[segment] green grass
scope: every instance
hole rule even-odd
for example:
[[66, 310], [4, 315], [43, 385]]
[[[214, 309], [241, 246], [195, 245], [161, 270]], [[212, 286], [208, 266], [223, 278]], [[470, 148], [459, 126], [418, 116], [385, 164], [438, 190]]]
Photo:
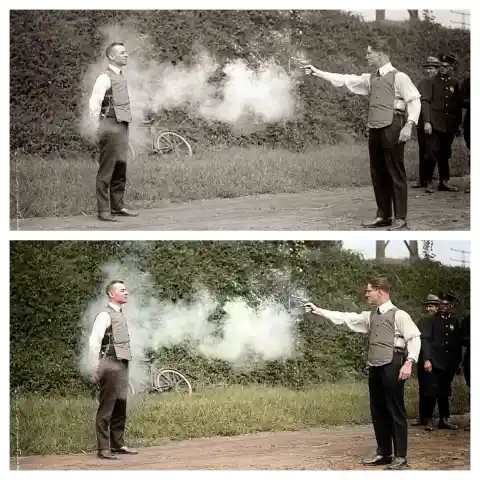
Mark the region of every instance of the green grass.
[[[139, 401], [131, 401], [128, 415], [126, 436], [130, 444], [137, 446], [159, 445], [166, 441], [215, 436], [228, 436], [267, 431], [291, 431], [315, 427], [370, 423], [370, 417], [367, 386], [366, 382], [348, 383], [324, 384], [302, 391], [256, 386], [240, 387], [236, 386], [200, 391], [189, 397], [182, 397], [175, 394], [150, 395]], [[11, 399], [10, 451], [12, 456], [17, 454], [17, 431], [19, 455], [63, 453], [76, 453], [95, 450], [94, 420], [96, 409], [95, 401], [88, 396], [50, 397], [30, 395]], [[452, 404], [452, 414], [464, 413], [468, 407], [468, 396], [462, 377], [455, 377]], [[407, 409], [410, 417], [415, 417], [418, 399], [416, 379], [407, 383]]]
[[[148, 208], [162, 205], [166, 202], [183, 202], [201, 199], [228, 198], [259, 194], [271, 194], [301, 192], [319, 188], [371, 186], [367, 145], [363, 143], [328, 146], [320, 150], [307, 153], [293, 153], [282, 149], [250, 148], [228, 148], [212, 151], [200, 151], [192, 157], [175, 158], [140, 155], [128, 166], [126, 202], [131, 208]], [[11, 160], [11, 218], [17, 218], [90, 214], [96, 212], [95, 183], [97, 168], [94, 158], [80, 155], [74, 158], [22, 156], [13, 156]], [[462, 139], [455, 140], [451, 165], [451, 176], [462, 176], [468, 173], [468, 155]], [[405, 162], [409, 181], [417, 179], [418, 155], [415, 140], [407, 144]]]

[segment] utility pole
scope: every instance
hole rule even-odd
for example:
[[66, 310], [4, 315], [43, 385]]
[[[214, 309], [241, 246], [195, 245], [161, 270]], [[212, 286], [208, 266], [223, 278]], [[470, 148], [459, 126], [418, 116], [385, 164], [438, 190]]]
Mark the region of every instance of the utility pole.
[[450, 250], [452, 251], [461, 253], [461, 259], [458, 259], [450, 258], [452, 261], [459, 262], [461, 263], [463, 268], [465, 268], [467, 262], [468, 264], [470, 263], [469, 261], [465, 259], [465, 255], [470, 253], [469, 251], [461, 250], [459, 250], [451, 248]]
[[458, 15], [461, 15], [462, 19], [460, 23], [460, 21], [450, 21], [451, 24], [460, 24], [462, 25], [462, 29], [466, 29], [467, 23], [466, 24], [466, 19], [467, 15], [469, 18], [470, 14], [470, 13], [462, 11], [451, 10], [451, 13]]

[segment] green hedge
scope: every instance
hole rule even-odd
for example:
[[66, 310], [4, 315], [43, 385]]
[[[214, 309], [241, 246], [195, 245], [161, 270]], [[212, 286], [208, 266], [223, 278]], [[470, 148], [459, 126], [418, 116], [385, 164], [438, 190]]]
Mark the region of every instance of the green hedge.
[[[421, 303], [429, 292], [454, 291], [460, 299], [459, 312], [468, 309], [470, 304], [470, 281], [468, 269], [444, 266], [436, 262], [421, 261], [413, 265], [379, 265], [339, 248], [339, 242], [152, 242], [142, 244], [138, 242], [16, 241], [11, 244], [11, 353], [10, 362], [11, 388], [20, 388], [25, 391], [66, 393], [91, 388], [77, 369], [82, 331], [80, 319], [92, 298], [100, 294], [104, 280], [100, 268], [106, 262], [114, 260], [152, 275], [155, 295], [159, 298], [174, 301], [192, 299], [197, 285], [204, 285], [221, 300], [239, 296], [253, 301], [252, 284], [258, 296], [275, 294], [279, 301], [286, 301], [284, 288], [272, 272], [286, 272], [289, 276], [287, 287], [304, 290], [312, 300], [330, 309], [359, 311], [363, 304], [362, 286], [369, 277], [379, 274], [387, 274], [393, 284], [393, 301], [418, 319], [422, 310]], [[191, 354], [184, 345], [155, 352], [165, 364], [179, 368], [207, 383], [248, 383], [257, 382], [298, 388], [314, 383], [362, 375], [365, 337], [305, 315], [299, 325], [300, 336], [303, 342], [301, 357], [284, 361], [268, 362], [257, 370], [246, 373], [237, 371], [224, 361], [210, 361]], [[212, 321], [221, 322], [221, 312], [216, 312]], [[140, 285], [128, 285], [132, 289]]]
[[[222, 62], [234, 58], [249, 59], [252, 53], [263, 58], [274, 57], [286, 67], [290, 55], [300, 48], [323, 70], [359, 74], [365, 67], [365, 50], [370, 40], [379, 36], [391, 38], [397, 43], [391, 56], [394, 64], [418, 82], [421, 77], [423, 60], [430, 54], [443, 50], [453, 51], [460, 56], [458, 73], [461, 78], [470, 66], [470, 31], [444, 28], [432, 22], [419, 22], [415, 25], [367, 23], [348, 13], [332, 10], [306, 11], [250, 11], [242, 10], [220, 11], [101, 11], [71, 11], [13, 10], [10, 17], [11, 47], [10, 59], [11, 117], [11, 152], [44, 154], [53, 152], [66, 155], [91, 149], [78, 133], [79, 115], [87, 99], [82, 96], [81, 81], [90, 66], [103, 56], [102, 27], [114, 24], [133, 27], [138, 35], [148, 35], [155, 45], [147, 52], [148, 58], [159, 62], [183, 60], [189, 62], [195, 46], [202, 45]], [[346, 138], [360, 139], [365, 136], [366, 99], [346, 93], [314, 78], [307, 78], [300, 87], [300, 96], [306, 108], [305, 115], [295, 121], [271, 125], [263, 131], [250, 134], [237, 134], [223, 123], [210, 124], [191, 118], [192, 137], [200, 146], [209, 144], [250, 145], [262, 144], [298, 150], [308, 146], [339, 142]], [[280, 44], [271, 37], [274, 31], [291, 34], [291, 47]]]

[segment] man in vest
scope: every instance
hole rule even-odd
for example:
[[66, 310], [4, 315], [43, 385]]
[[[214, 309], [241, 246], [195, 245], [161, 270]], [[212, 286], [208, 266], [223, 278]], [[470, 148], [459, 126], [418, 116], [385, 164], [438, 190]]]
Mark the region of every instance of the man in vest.
[[432, 420], [435, 404], [438, 404], [439, 418], [438, 428], [442, 429], [456, 430], [458, 426], [449, 422], [450, 411], [449, 406], [449, 398], [452, 393], [451, 385], [455, 375], [459, 370], [462, 359], [462, 343], [463, 337], [460, 322], [452, 313], [453, 304], [456, 298], [452, 295], [448, 294], [444, 296], [440, 295], [441, 301], [438, 313], [425, 321], [421, 329], [422, 357], [424, 361], [424, 368], [428, 373], [426, 390], [425, 413], [427, 423], [426, 430], [432, 432], [434, 428]]
[[[429, 156], [426, 147], [426, 137], [424, 121], [422, 111], [419, 117], [417, 128], [417, 139], [419, 147], [419, 179], [418, 183], [414, 184], [412, 188], [426, 188], [426, 193], [433, 194], [433, 187], [432, 182], [435, 164]], [[430, 56], [424, 65], [424, 76], [418, 85], [418, 89], [421, 95], [429, 79], [436, 75], [437, 75], [440, 64], [439, 60], [436, 57]]]
[[459, 83], [453, 76], [453, 65], [457, 62], [454, 54], [440, 56], [441, 65], [438, 74], [425, 83], [422, 93], [421, 103], [427, 136], [427, 148], [428, 154], [434, 163], [438, 165], [439, 179], [438, 190], [453, 192], [459, 191], [456, 187], [449, 185], [450, 174], [449, 169], [449, 162], [452, 150], [452, 144], [461, 124], [462, 116], [462, 101]]
[[[423, 352], [421, 349], [417, 365], [417, 376], [419, 387], [419, 416], [412, 424], [412, 426], [426, 426], [428, 422], [427, 419], [428, 418], [425, 410], [426, 402], [426, 388], [428, 384], [428, 373], [425, 369], [425, 360], [423, 357]], [[417, 325], [421, 332], [424, 324], [424, 323], [429, 321], [430, 318], [438, 313], [440, 302], [439, 297], [430, 293], [424, 303], [425, 315], [421, 317]]]
[[127, 53], [123, 44], [116, 42], [109, 45], [106, 50], [106, 55], [109, 61], [109, 66], [96, 80], [91, 94], [89, 105], [94, 128], [98, 135], [100, 152], [99, 165], [96, 181], [96, 192], [98, 208], [98, 218], [103, 221], [116, 222], [116, 216], [137, 216], [137, 214], [125, 208], [124, 199], [126, 180], [126, 169], [129, 140], [128, 135], [129, 125], [132, 121], [127, 83], [123, 75], [122, 69], [127, 63]]
[[404, 398], [405, 381], [411, 376], [413, 363], [417, 362], [420, 350], [420, 332], [408, 313], [394, 306], [389, 297], [390, 286], [386, 278], [375, 278], [369, 281], [365, 290], [365, 297], [369, 305], [376, 308], [369, 311], [347, 313], [322, 309], [311, 303], [305, 304], [305, 312], [325, 317], [336, 325], [344, 324], [354, 331], [367, 334], [369, 338], [369, 344], [367, 362], [369, 369], [369, 385], [371, 413], [378, 449], [372, 458], [363, 459], [362, 463], [369, 466], [388, 465], [387, 469], [401, 469], [407, 465], [407, 450], [408, 428]]
[[378, 41], [378, 43], [368, 47], [366, 57], [368, 64], [376, 69], [375, 74], [365, 73], [361, 75], [346, 75], [322, 71], [311, 65], [304, 65], [305, 73], [314, 75], [328, 81], [336, 87], [346, 86], [348, 90], [356, 94], [369, 96], [369, 110], [368, 115], [370, 170], [377, 206], [377, 217], [371, 222], [364, 222], [363, 227], [368, 228], [388, 227], [389, 230], [400, 230], [406, 228], [408, 187], [404, 162], [404, 152], [405, 142], [411, 138], [412, 126], [417, 124], [421, 108], [420, 94], [407, 75], [396, 70], [390, 62], [388, 42]]
[[100, 388], [98, 409], [96, 417], [96, 429], [98, 456], [103, 459], [114, 460], [118, 458], [115, 454], [137, 454], [137, 451], [126, 446], [124, 440], [128, 386], [128, 370], [129, 362], [132, 358], [127, 320], [122, 311], [122, 307], [127, 301], [128, 295], [124, 282], [115, 279], [107, 285], [106, 292], [109, 302], [103, 312], [99, 313], [95, 319], [89, 341], [90, 355], [94, 377], [98, 380]]

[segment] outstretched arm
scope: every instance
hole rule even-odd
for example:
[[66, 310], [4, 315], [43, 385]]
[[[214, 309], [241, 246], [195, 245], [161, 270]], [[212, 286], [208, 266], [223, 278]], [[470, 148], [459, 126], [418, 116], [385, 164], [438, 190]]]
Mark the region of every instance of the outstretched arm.
[[363, 312], [359, 313], [353, 312], [345, 312], [331, 311], [320, 308], [312, 303], [307, 303], [305, 306], [305, 312], [324, 317], [326, 318], [336, 325], [344, 324], [353, 331], [360, 333], [368, 333], [370, 326], [370, 312]]
[[368, 95], [370, 91], [370, 74], [354, 75], [333, 73], [320, 70], [312, 65], [304, 65], [305, 73], [309, 74], [310, 73], [314, 76], [321, 78], [329, 82], [336, 87], [347, 87], [352, 93], [360, 95]]

